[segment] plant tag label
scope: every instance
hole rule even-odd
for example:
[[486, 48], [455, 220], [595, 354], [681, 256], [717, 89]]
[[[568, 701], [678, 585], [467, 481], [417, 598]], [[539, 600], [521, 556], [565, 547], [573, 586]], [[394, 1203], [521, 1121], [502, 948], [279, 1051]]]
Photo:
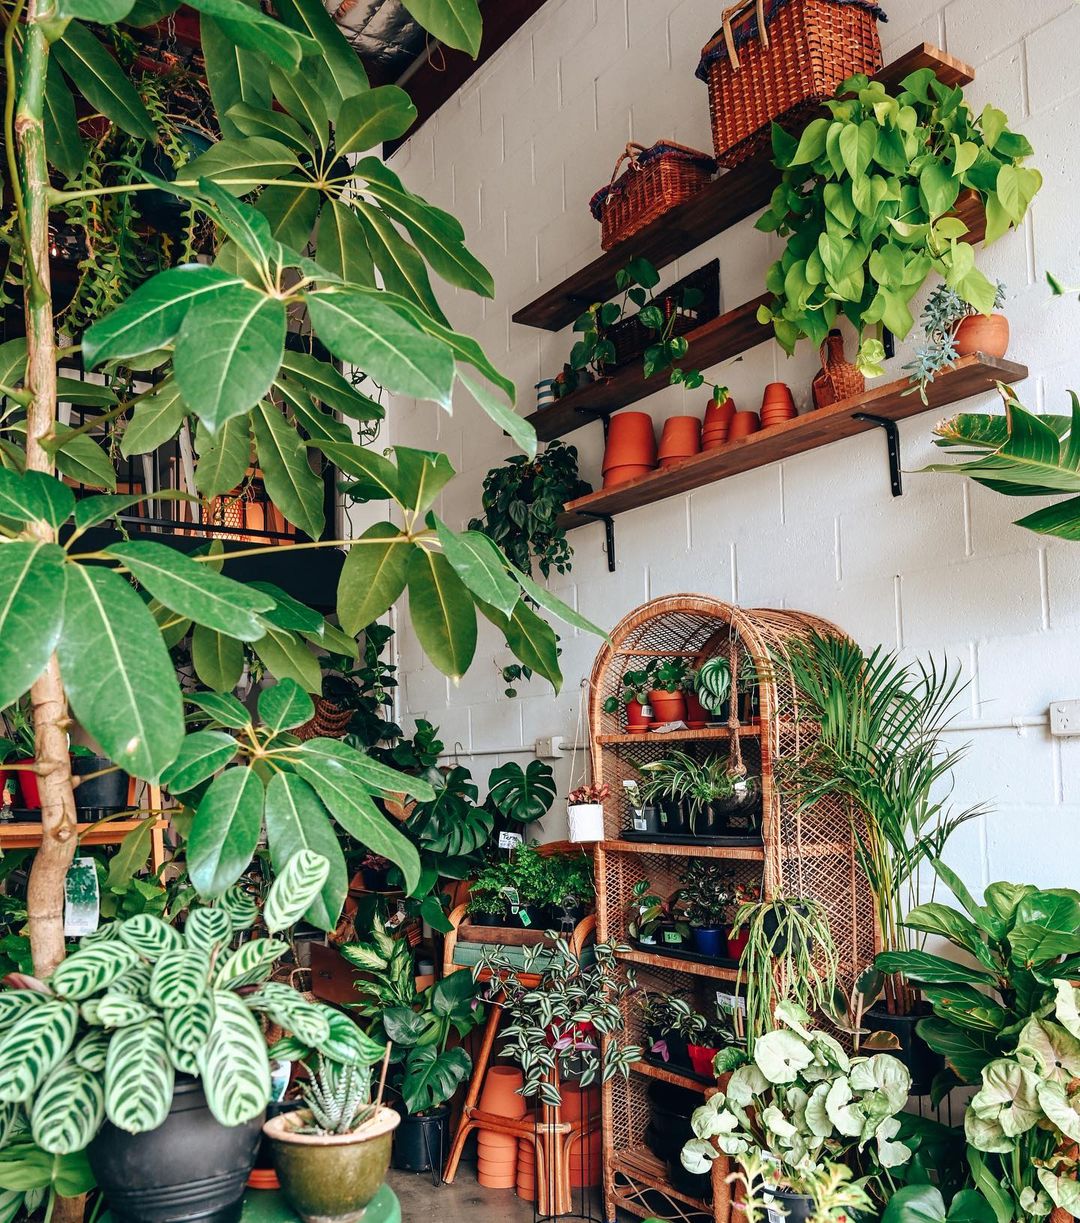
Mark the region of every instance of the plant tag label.
[[95, 932], [99, 926], [100, 897], [97, 873], [94, 859], [89, 857], [78, 857], [73, 860], [65, 878], [64, 937], [81, 937]]
[[680, 945], [683, 941], [678, 931], [665, 931], [663, 936], [665, 944]]
[[723, 1013], [732, 1014], [739, 1013], [745, 1016], [746, 1012], [746, 998], [738, 995], [717, 990], [715, 995], [717, 1010]]
[[640, 708], [642, 717], [651, 719], [654, 715], [651, 705], [647, 703], [643, 703]]
[[498, 839], [498, 849], [512, 850], [523, 843], [523, 834], [511, 831], [500, 831]]
[[516, 888], [508, 885], [502, 889], [502, 894], [506, 899], [513, 915], [518, 915], [521, 908], [520, 894]]
[[633, 817], [632, 824], [635, 831], [642, 832], [647, 831], [647, 821], [642, 814], [635, 813]]
[[291, 1060], [275, 1059], [270, 1061], [270, 1078], [271, 1088], [270, 1101], [279, 1102], [284, 1099], [290, 1083], [293, 1064]]
[[742, 795], [746, 793], [748, 789], [748, 785], [746, 779], [740, 779], [734, 783], [733, 788], [734, 793]]
[[400, 926], [406, 920], [407, 914], [403, 900], [398, 900], [395, 912], [387, 918], [384, 924], [388, 930], [393, 930]]

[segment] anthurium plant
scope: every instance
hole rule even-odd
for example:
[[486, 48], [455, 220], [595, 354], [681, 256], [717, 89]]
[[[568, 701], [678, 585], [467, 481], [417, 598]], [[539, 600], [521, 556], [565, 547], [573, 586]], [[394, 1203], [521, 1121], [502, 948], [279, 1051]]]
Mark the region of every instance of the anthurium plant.
[[988, 103], [977, 116], [965, 101], [962, 88], [942, 83], [929, 68], [906, 76], [896, 93], [862, 75], [847, 79], [827, 105], [828, 115], [811, 121], [798, 139], [774, 125], [774, 160], [784, 175], [757, 227], [787, 238], [786, 250], [766, 275], [771, 301], [759, 309], [759, 320], [773, 327], [778, 341], [790, 355], [803, 336], [820, 346], [842, 313], [862, 335], [869, 327], [874, 332], [862, 342], [858, 363], [867, 375], [881, 374], [881, 326], [902, 339], [914, 324], [909, 304], [933, 272], [979, 313], [991, 313], [996, 287], [977, 267], [967, 224], [954, 214], [963, 192], [975, 192], [986, 216], [985, 240], [990, 243], [1021, 223], [1042, 182], [1040, 172], [1023, 164], [1033, 151], [1027, 139], [1009, 129], [1006, 115]]
[[[163, 542], [128, 540], [92, 553], [79, 540], [143, 498], [119, 492], [112, 461], [97, 439], [123, 424], [126, 456], [149, 452], [184, 430], [194, 438], [196, 491], [207, 498], [237, 486], [255, 456], [272, 503], [317, 546], [347, 552], [336, 599], [340, 628], [352, 637], [405, 594], [417, 638], [435, 665], [456, 678], [475, 654], [478, 614], [494, 622], [520, 660], [558, 684], [556, 636], [532, 608], [553, 609], [586, 626], [479, 531], [456, 532], [436, 516], [433, 503], [454, 473], [445, 455], [398, 446], [390, 458], [353, 442], [347, 421], [372, 422], [383, 410], [342, 375], [337, 363], [355, 365], [385, 390], [449, 409], [455, 393], [471, 396], [532, 460], [535, 433], [513, 410], [514, 387], [473, 340], [451, 329], [431, 286], [429, 267], [456, 289], [492, 296], [492, 277], [467, 249], [461, 224], [411, 191], [371, 150], [408, 132], [417, 114], [404, 90], [371, 86], [357, 57], [318, 0], [282, 0], [275, 18], [240, 0], [196, 0], [219, 139], [165, 182], [144, 171], [112, 186], [67, 182], [87, 154], [76, 115], [100, 114], [124, 131], [157, 142], [153, 119], [109, 48], [172, 15], [179, 1], [18, 0], [5, 27], [6, 281], [22, 290], [25, 335], [0, 346], [4, 436], [0, 463], [0, 710], [31, 692], [43, 836], [29, 883], [29, 925], [36, 971], [46, 978], [63, 958], [63, 881], [77, 842], [66, 727], [74, 716], [119, 767], [143, 780], [158, 781], [185, 749], [182, 694], [166, 648], [176, 624], [191, 621], [205, 644], [236, 654], [236, 642], [275, 641], [289, 615], [273, 597], [214, 572], [217, 558], [186, 556]], [[61, 350], [50, 280], [51, 213], [104, 195], [167, 191], [206, 219], [212, 254], [159, 271]], [[247, 846], [274, 767], [266, 761], [267, 735], [289, 729], [279, 721], [241, 763], [208, 788], [202, 824], [218, 821], [221, 841]], [[353, 498], [391, 503], [393, 511], [354, 540], [327, 538], [322, 482], [309, 460], [320, 456], [348, 477]], [[480, 44], [477, 0], [407, 0], [406, 6], [434, 37], [475, 56]], [[302, 323], [333, 360], [293, 352], [285, 343]], [[99, 376], [101, 385], [57, 377], [57, 361], [66, 356]], [[75, 501], [55, 472], [105, 493]], [[65, 402], [91, 410], [84, 424], [69, 426]], [[195, 867], [200, 879], [219, 887], [221, 875]], [[128, 389], [141, 377], [154, 385], [136, 396]]]

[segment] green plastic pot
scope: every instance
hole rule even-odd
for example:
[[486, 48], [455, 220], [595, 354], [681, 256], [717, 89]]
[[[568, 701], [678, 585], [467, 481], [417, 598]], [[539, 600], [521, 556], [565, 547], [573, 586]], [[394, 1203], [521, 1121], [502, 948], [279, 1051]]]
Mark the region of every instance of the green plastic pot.
[[275, 1167], [284, 1193], [304, 1223], [357, 1223], [384, 1181], [390, 1162], [393, 1132], [400, 1123], [400, 1115], [392, 1109], [380, 1107], [376, 1116], [354, 1133], [341, 1135], [304, 1134], [296, 1132], [297, 1127], [311, 1121], [307, 1110], [280, 1115], [268, 1121], [262, 1130], [272, 1146]]

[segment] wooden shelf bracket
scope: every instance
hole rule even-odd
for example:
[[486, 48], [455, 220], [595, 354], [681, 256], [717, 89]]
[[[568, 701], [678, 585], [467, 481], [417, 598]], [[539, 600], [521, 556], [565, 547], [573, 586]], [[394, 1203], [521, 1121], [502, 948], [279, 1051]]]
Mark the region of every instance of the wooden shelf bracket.
[[901, 497], [903, 493], [899, 445], [899, 430], [896, 422], [889, 418], [870, 413], [860, 412], [852, 414], [853, 419], [871, 423], [885, 430], [891, 489], [893, 498]]

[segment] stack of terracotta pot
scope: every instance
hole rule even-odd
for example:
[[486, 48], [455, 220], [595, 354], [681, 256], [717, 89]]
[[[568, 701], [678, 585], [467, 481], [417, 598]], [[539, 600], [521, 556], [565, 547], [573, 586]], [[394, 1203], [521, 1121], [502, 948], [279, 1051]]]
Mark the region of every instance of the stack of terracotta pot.
[[608, 488], [619, 486], [647, 474], [657, 466], [657, 448], [652, 419], [646, 412], [622, 411], [609, 419], [608, 435], [603, 464], [603, 487]]
[[527, 1201], [535, 1201], [536, 1195], [536, 1167], [535, 1146], [532, 1141], [524, 1138], [518, 1142], [518, 1154], [516, 1188], [517, 1196]]
[[739, 440], [759, 431], [762, 427], [757, 412], [749, 411], [736, 411], [732, 418], [728, 436], [729, 441]]
[[561, 1117], [563, 1121], [578, 1124], [591, 1116], [596, 1118], [595, 1129], [584, 1135], [572, 1145], [570, 1156], [570, 1184], [572, 1188], [594, 1187], [600, 1184], [602, 1179], [602, 1139], [599, 1125], [600, 1103], [600, 1090], [598, 1086], [592, 1086], [586, 1089], [565, 1084], [561, 1089], [562, 1099]]
[[674, 416], [668, 418], [664, 423], [658, 452], [661, 469], [667, 468], [687, 458], [700, 453], [702, 445], [702, 425], [696, 416]]
[[705, 413], [702, 437], [702, 449], [706, 451], [718, 448], [727, 442], [731, 424], [736, 408], [734, 400], [729, 398], [723, 403], [718, 403], [714, 400], [710, 400]]
[[[513, 1188], [516, 1184], [518, 1157], [518, 1138], [513, 1134], [507, 1134], [481, 1129], [478, 1134], [478, 1182], [488, 1188]], [[509, 1066], [494, 1066], [489, 1069], [479, 1101], [480, 1111], [515, 1120], [525, 1117], [526, 1105], [524, 1098], [517, 1093], [524, 1083], [522, 1070]]]
[[797, 412], [791, 390], [785, 383], [771, 383], [766, 386], [763, 396], [761, 412], [761, 427], [768, 428], [795, 417]]

